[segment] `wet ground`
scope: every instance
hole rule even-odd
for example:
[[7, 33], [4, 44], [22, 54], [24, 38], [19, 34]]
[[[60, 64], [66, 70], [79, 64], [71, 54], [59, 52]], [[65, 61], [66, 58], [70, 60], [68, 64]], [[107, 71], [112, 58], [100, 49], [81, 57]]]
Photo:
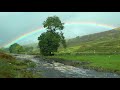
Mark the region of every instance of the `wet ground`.
[[14, 55], [15, 57], [21, 60], [30, 60], [36, 62], [37, 65], [36, 68], [33, 68], [34, 71], [41, 71], [43, 76], [47, 78], [120, 78], [120, 75], [115, 74], [115, 73], [104, 72], [100, 72], [93, 70], [85, 69], [81, 68], [68, 65], [62, 64], [64, 63], [54, 62], [56, 61], [48, 62], [46, 61], [41, 58], [34, 58], [34, 55]]

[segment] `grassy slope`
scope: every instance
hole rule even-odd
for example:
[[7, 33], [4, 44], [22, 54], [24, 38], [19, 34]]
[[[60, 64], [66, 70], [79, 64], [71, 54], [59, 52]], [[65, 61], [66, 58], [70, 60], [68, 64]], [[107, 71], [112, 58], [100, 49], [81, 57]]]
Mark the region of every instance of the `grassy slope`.
[[26, 70], [29, 68], [33, 68], [35, 65], [36, 64], [28, 60], [24, 61], [17, 60], [13, 57], [7, 54], [0, 53], [0, 78], [36, 78], [40, 77], [37, 73], [33, 73], [33, 72]]
[[[120, 50], [120, 28], [116, 28], [116, 29], [111, 30], [99, 33], [92, 34], [83, 36], [82, 37], [78, 37], [71, 39], [67, 41], [67, 47], [68, 45], [67, 49], [64, 50], [61, 46], [59, 49], [59, 53], [64, 53], [79, 52], [94, 52], [94, 50], [97, 52], [119, 52]], [[32, 43], [34, 44], [29, 44], [24, 46], [29, 47], [31, 46], [35, 48], [34, 49], [32, 53], [39, 53], [39, 48], [37, 48], [37, 43]]]
[[31, 55], [29, 54], [35, 55], [40, 53], [40, 51], [38, 47], [38, 43], [30, 43], [32, 44], [23, 45], [24, 49], [26, 47], [33, 47], [33, 48], [32, 52], [29, 52], [28, 50], [27, 54]]
[[[67, 42], [68, 49], [73, 48], [77, 48], [77, 49], [70, 51], [73, 52], [71, 51], [76, 52], [93, 52], [95, 50], [97, 52], [116, 52], [114, 51], [119, 52], [120, 50], [120, 30], [118, 29], [114, 30], [111, 30], [99, 33], [97, 33], [89, 35], [84, 36], [71, 39]], [[63, 51], [62, 49], [58, 51]]]

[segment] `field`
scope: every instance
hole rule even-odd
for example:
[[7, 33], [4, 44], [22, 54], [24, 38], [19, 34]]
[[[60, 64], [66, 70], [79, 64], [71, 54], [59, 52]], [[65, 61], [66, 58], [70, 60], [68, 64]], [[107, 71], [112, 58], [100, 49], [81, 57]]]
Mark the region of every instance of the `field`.
[[120, 55], [60, 55], [56, 56], [52, 56], [52, 58], [60, 58], [66, 60], [77, 60], [83, 62], [89, 62], [89, 64], [84, 65], [81, 67], [86, 68], [93, 69], [99, 71], [105, 71], [112, 72], [120, 74]]

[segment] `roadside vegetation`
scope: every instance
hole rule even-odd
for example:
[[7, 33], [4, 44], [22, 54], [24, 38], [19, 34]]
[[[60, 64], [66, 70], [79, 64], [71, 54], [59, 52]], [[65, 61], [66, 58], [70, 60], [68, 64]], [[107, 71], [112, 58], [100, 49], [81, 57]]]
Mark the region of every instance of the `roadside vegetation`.
[[0, 53], [0, 78], [38, 78], [43, 76], [41, 76], [37, 72], [35, 73], [34, 73], [30, 70], [28, 69], [33, 68], [37, 65], [33, 62], [28, 60], [23, 61], [19, 60], [17, 60], [12, 56], [4, 53]]

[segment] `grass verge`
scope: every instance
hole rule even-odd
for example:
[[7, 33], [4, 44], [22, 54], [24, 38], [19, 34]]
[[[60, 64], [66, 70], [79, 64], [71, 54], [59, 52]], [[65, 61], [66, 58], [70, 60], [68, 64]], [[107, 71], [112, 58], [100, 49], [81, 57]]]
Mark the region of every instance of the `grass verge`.
[[120, 74], [120, 55], [64, 55], [60, 56], [52, 56], [48, 58], [57, 58], [65, 60], [79, 61], [84, 62], [90, 62], [88, 64], [82, 65], [81, 65], [83, 68], [92, 69], [99, 71], [113, 72], [114, 73]]
[[33, 68], [37, 65], [33, 62], [28, 60], [23, 61], [19, 60], [17, 60], [13, 57], [9, 55], [1, 53], [0, 54], [0, 78], [39, 78], [43, 76], [41, 76], [37, 73], [34, 73], [30, 70], [27, 69]]

